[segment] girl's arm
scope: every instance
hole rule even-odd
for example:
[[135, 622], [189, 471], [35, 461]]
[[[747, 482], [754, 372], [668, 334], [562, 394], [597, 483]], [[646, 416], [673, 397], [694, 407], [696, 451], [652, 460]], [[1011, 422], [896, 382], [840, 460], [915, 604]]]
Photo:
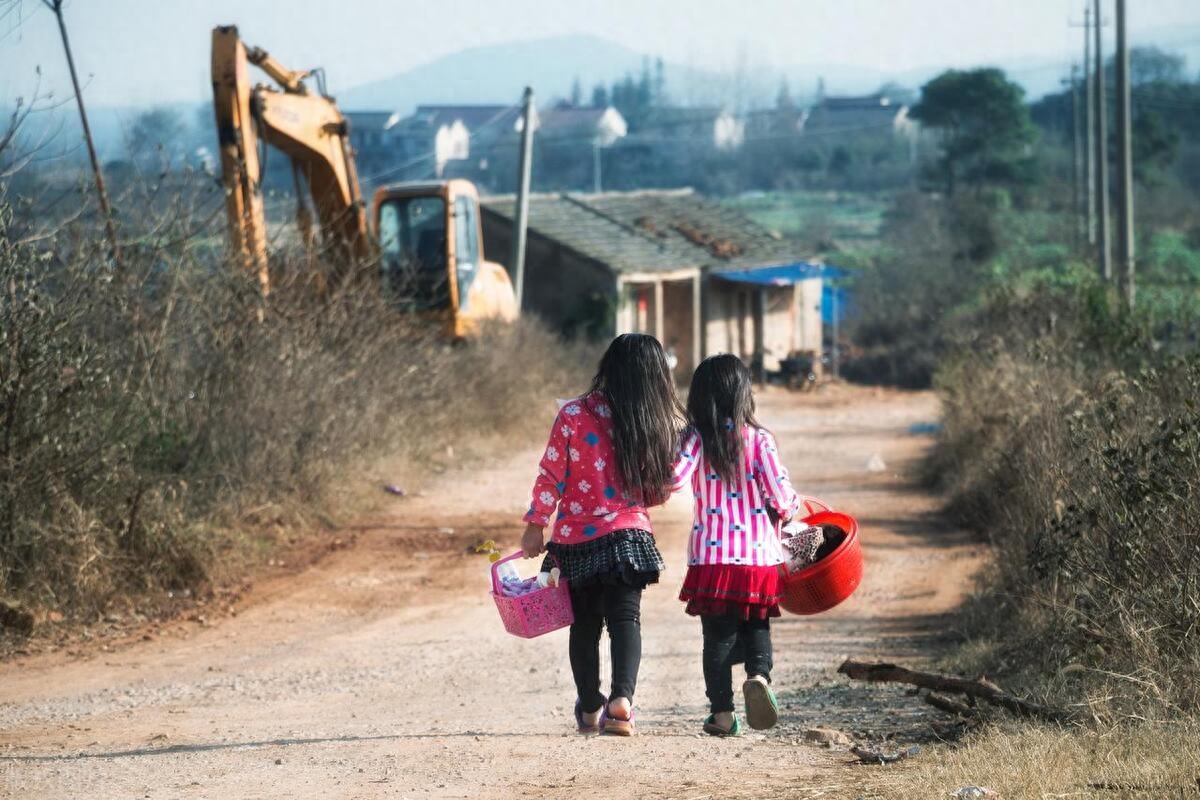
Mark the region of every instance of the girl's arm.
[[538, 474], [533, 486], [531, 503], [528, 511], [523, 518], [528, 525], [544, 528], [556, 510], [565, 488], [565, 475], [567, 470], [569, 447], [572, 429], [568, 416], [560, 410], [554, 421], [546, 448], [539, 463]]
[[674, 466], [674, 477], [671, 489], [673, 493], [682, 489], [687, 483], [699, 464], [702, 446], [702, 440], [697, 430], [693, 428], [687, 428], [684, 433], [680, 451], [676, 458]]
[[764, 429], [758, 429], [755, 435], [756, 467], [756, 480], [769, 506], [774, 509], [785, 522], [794, 517], [802, 501], [791, 484], [787, 469], [779, 459], [775, 440], [772, 434]]

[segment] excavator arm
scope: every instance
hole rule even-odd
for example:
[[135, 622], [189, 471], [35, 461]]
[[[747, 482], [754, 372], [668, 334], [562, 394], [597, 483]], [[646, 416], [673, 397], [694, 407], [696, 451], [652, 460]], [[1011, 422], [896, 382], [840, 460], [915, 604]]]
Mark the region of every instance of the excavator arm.
[[[266, 222], [262, 196], [263, 164], [260, 158], [260, 139], [289, 155], [297, 181], [298, 223], [307, 244], [312, 242], [311, 221], [301, 193], [307, 185], [326, 247], [330, 249], [334, 264], [367, 259], [371, 254], [366, 215], [349, 139], [347, 122], [330, 97], [311, 93], [303, 81], [310, 73], [288, 70], [259, 48], [246, 48], [233, 25], [214, 28], [212, 44], [212, 70], [215, 111], [231, 245], [245, 267], [258, 277], [264, 295], [269, 291]], [[253, 62], [278, 83], [279, 88], [249, 85], [249, 66]]]

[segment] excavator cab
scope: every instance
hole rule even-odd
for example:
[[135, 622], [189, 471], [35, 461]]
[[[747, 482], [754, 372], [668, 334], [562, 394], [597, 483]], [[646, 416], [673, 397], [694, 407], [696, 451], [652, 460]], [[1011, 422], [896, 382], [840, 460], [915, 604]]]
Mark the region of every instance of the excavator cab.
[[511, 283], [503, 266], [483, 260], [478, 194], [472, 182], [457, 180], [400, 184], [381, 188], [375, 194], [372, 217], [380, 252], [380, 269], [383, 286], [399, 307], [439, 321], [446, 335], [455, 339], [473, 334], [482, 318], [513, 320], [517, 316]]

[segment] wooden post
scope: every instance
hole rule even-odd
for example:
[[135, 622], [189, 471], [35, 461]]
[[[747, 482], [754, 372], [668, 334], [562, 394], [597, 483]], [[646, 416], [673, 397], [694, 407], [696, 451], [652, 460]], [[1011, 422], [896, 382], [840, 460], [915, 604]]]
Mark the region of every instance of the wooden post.
[[94, 175], [98, 201], [104, 219], [111, 257], [118, 270], [122, 268], [122, 258], [116, 233], [114, 218], [109, 202], [101, 168], [95, 148], [69, 41], [68, 35], [63, 16], [62, 0], [44, 0], [45, 4], [56, 16], [77, 104], [86, 145]]
[[1109, 186], [1107, 140], [1106, 96], [1102, 42], [1102, 32], [1103, 22], [1099, 0], [1093, 0], [1093, 23], [1095, 80], [1094, 84], [1096, 133], [1094, 143], [1097, 181], [1096, 185], [1098, 270], [1104, 281], [1109, 282], [1113, 279], [1111, 256], [1109, 214]]
[[1133, 218], [1133, 183], [1130, 97], [1130, 60], [1126, 28], [1126, 0], [1116, 0], [1116, 103], [1118, 203], [1117, 210], [1117, 252], [1119, 283], [1122, 295], [1128, 307], [1132, 310], [1135, 300], [1135, 252]]
[[839, 293], [837, 285], [832, 285], [831, 290], [832, 320], [831, 367], [832, 374], [835, 381], [839, 376], [840, 347], [839, 342]]
[[656, 279], [654, 283], [654, 326], [655, 336], [665, 347], [664, 334], [664, 288], [662, 279]]
[[525, 257], [532, 161], [532, 142], [533, 90], [527, 86], [524, 91], [523, 102], [519, 181], [514, 218], [514, 233], [512, 259], [515, 279], [514, 284], [518, 315], [522, 311], [525, 267]]
[[766, 287], [761, 287], [756, 290], [755, 296], [754, 321], [754, 365], [756, 382], [765, 385], [766, 381], [765, 358], [766, 291]]
[[601, 156], [601, 146], [599, 138], [595, 138], [592, 143], [593, 157], [593, 192], [599, 194], [602, 190], [602, 184], [601, 171], [602, 167]]
[[614, 335], [619, 335], [631, 332], [633, 328], [631, 320], [634, 312], [633, 305], [629, 296], [628, 286], [622, 277], [618, 277], [616, 283], [616, 294], [617, 304], [614, 323]]
[[1085, 0], [1084, 17], [1084, 59], [1083, 72], [1084, 76], [1085, 132], [1084, 163], [1086, 201], [1085, 220], [1087, 245], [1092, 246], [1096, 244], [1096, 184], [1095, 137], [1096, 130], [1095, 119], [1095, 94], [1093, 68], [1091, 54], [1092, 29], [1091, 8]]
[[1072, 105], [1071, 123], [1072, 135], [1072, 175], [1073, 195], [1079, 219], [1077, 230], [1077, 246], [1081, 250], [1087, 236], [1087, 208], [1086, 189], [1084, 185], [1084, 144], [1083, 105], [1080, 95], [1080, 83], [1077, 66], [1071, 66], [1070, 86]]

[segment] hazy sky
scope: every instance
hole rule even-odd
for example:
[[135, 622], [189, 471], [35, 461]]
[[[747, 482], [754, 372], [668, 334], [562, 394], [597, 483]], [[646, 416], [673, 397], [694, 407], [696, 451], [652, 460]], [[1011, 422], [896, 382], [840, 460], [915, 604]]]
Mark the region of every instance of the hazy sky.
[[[248, 0], [66, 0], [66, 16], [87, 99], [98, 106], [204, 100], [209, 96], [209, 32], [215, 24], [237, 23], [246, 41], [266, 48], [291, 67], [325, 66], [333, 91], [396, 73], [469, 46], [584, 32], [595, 34], [675, 62], [710, 68], [730, 67], [741, 57], [754, 67], [793, 64], [843, 64], [899, 71], [933, 65], [966, 65], [1025, 57], [1064, 63], [1076, 56], [1082, 32], [1067, 25], [1081, 19], [1082, 0], [626, 0], [540, 2], [533, 0]], [[65, 96], [66, 72], [54, 17], [39, 0], [0, 0], [0, 108], [33, 86], [35, 67], [43, 68], [42, 86]], [[1165, 45], [1200, 42], [1200, 0], [1132, 0], [1129, 4], [1131, 33], [1151, 34]]]

